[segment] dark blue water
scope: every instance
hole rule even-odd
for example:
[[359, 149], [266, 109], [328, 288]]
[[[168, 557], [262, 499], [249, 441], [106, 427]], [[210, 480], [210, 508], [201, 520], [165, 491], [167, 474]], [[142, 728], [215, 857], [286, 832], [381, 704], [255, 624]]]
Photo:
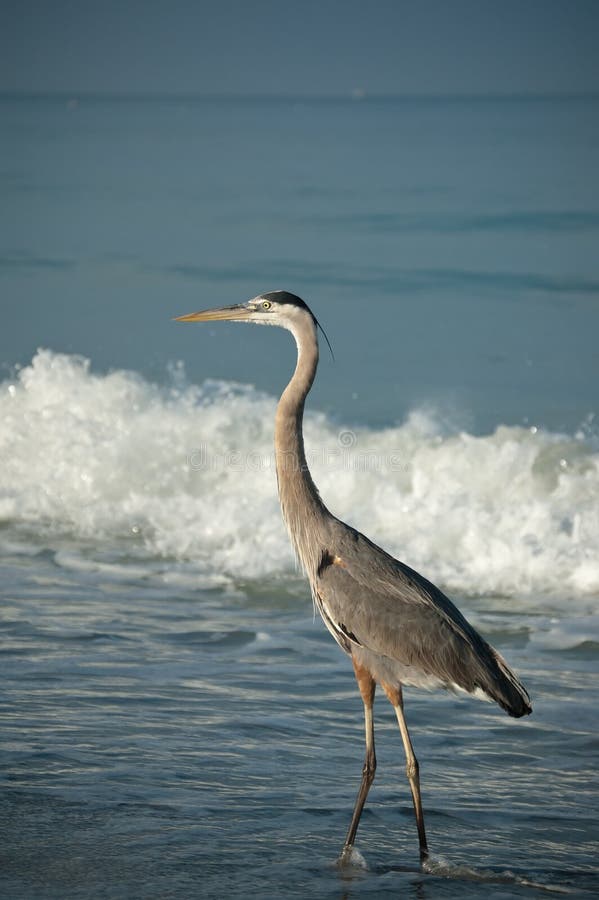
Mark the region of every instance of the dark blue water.
[[[599, 313], [599, 122], [597, 100], [181, 101], [3, 97], [1, 110], [2, 296], [0, 415], [1, 703], [0, 888], [8, 898], [157, 897], [540, 897], [547, 891], [590, 897], [599, 893], [597, 819], [599, 591], [599, 461], [596, 432]], [[306, 439], [315, 478], [331, 508], [439, 583], [518, 672], [533, 697], [534, 714], [516, 722], [491, 705], [438, 693], [406, 692], [406, 713], [420, 764], [432, 864], [421, 873], [401, 744], [391, 709], [382, 697], [376, 706], [378, 773], [357, 838], [365, 866], [341, 873], [336, 866], [360, 778], [363, 753], [362, 707], [349, 664], [312, 613], [309, 591], [295, 570], [278, 511], [271, 445], [274, 399], [292, 369], [292, 344], [272, 329], [175, 327], [171, 316], [282, 286], [310, 301], [334, 343], [336, 364], [324, 357], [310, 405]]]
[[2, 198], [5, 212], [0, 269], [6, 313], [0, 343], [2, 359], [27, 364], [39, 346], [86, 355], [96, 368], [127, 367], [162, 380], [167, 362], [184, 358], [190, 378], [232, 378], [277, 393], [288, 369], [287, 337], [260, 332], [249, 337], [231, 326], [226, 342], [197, 340], [197, 332], [168, 324], [171, 317], [206, 305], [235, 302], [276, 287], [294, 291], [313, 304], [336, 349], [336, 363], [315, 386], [314, 404], [371, 424], [395, 423], [414, 405], [432, 403], [461, 411], [475, 430], [528, 420], [572, 432], [596, 406], [599, 201], [599, 101], [594, 97], [532, 100], [213, 101], [15, 100], [1, 100]]

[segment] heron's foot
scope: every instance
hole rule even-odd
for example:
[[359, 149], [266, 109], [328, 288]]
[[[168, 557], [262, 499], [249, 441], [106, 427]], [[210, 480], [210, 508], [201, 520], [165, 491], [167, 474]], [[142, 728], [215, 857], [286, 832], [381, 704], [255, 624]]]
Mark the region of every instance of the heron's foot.
[[352, 845], [345, 844], [336, 864], [338, 868], [346, 870], [363, 870], [367, 869], [367, 864], [362, 854]]

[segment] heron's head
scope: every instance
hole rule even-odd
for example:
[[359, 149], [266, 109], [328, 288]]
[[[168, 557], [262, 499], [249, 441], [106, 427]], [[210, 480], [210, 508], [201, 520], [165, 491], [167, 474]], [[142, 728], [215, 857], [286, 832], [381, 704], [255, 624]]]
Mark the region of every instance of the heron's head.
[[175, 321], [186, 322], [197, 322], [221, 320], [232, 321], [240, 321], [268, 325], [274, 325], [294, 330], [294, 326], [302, 322], [311, 321], [315, 327], [318, 323], [306, 303], [300, 297], [284, 291], [272, 291], [260, 295], [244, 303], [236, 305], [205, 310], [177, 317]]
[[185, 322], [200, 322], [221, 320], [228, 321], [238, 321], [277, 326], [290, 330], [299, 342], [299, 333], [305, 333], [304, 328], [313, 328], [315, 338], [318, 327], [324, 336], [332, 356], [332, 348], [327, 336], [307, 304], [300, 297], [285, 291], [272, 291], [260, 295], [242, 304], [205, 310], [177, 317], [174, 321]]

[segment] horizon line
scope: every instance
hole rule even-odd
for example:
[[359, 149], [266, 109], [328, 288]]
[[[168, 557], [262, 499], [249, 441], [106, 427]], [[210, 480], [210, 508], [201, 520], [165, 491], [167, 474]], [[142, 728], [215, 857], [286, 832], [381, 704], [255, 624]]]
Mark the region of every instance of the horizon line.
[[599, 90], [567, 90], [471, 91], [389, 91], [369, 92], [361, 87], [344, 92], [275, 92], [257, 91], [247, 92], [225, 91], [181, 91], [125, 90], [61, 90], [0, 89], [0, 98], [25, 99], [60, 99], [68, 101], [93, 100], [147, 101], [156, 100], [194, 101], [211, 100], [225, 100], [336, 101], [362, 102], [388, 100], [536, 100], [599, 99]]

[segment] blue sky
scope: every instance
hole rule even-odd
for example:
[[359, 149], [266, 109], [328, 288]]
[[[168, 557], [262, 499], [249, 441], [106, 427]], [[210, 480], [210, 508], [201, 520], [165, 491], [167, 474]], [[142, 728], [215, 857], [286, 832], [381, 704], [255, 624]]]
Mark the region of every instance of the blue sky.
[[354, 0], [306, 0], [302, 3], [268, 0], [210, 0], [159, 2], [152, 0], [95, 0], [4, 0], [0, 33], [0, 91], [256, 93], [346, 94], [357, 88], [369, 93], [599, 92], [599, 0], [380, 0], [368, 3]]

